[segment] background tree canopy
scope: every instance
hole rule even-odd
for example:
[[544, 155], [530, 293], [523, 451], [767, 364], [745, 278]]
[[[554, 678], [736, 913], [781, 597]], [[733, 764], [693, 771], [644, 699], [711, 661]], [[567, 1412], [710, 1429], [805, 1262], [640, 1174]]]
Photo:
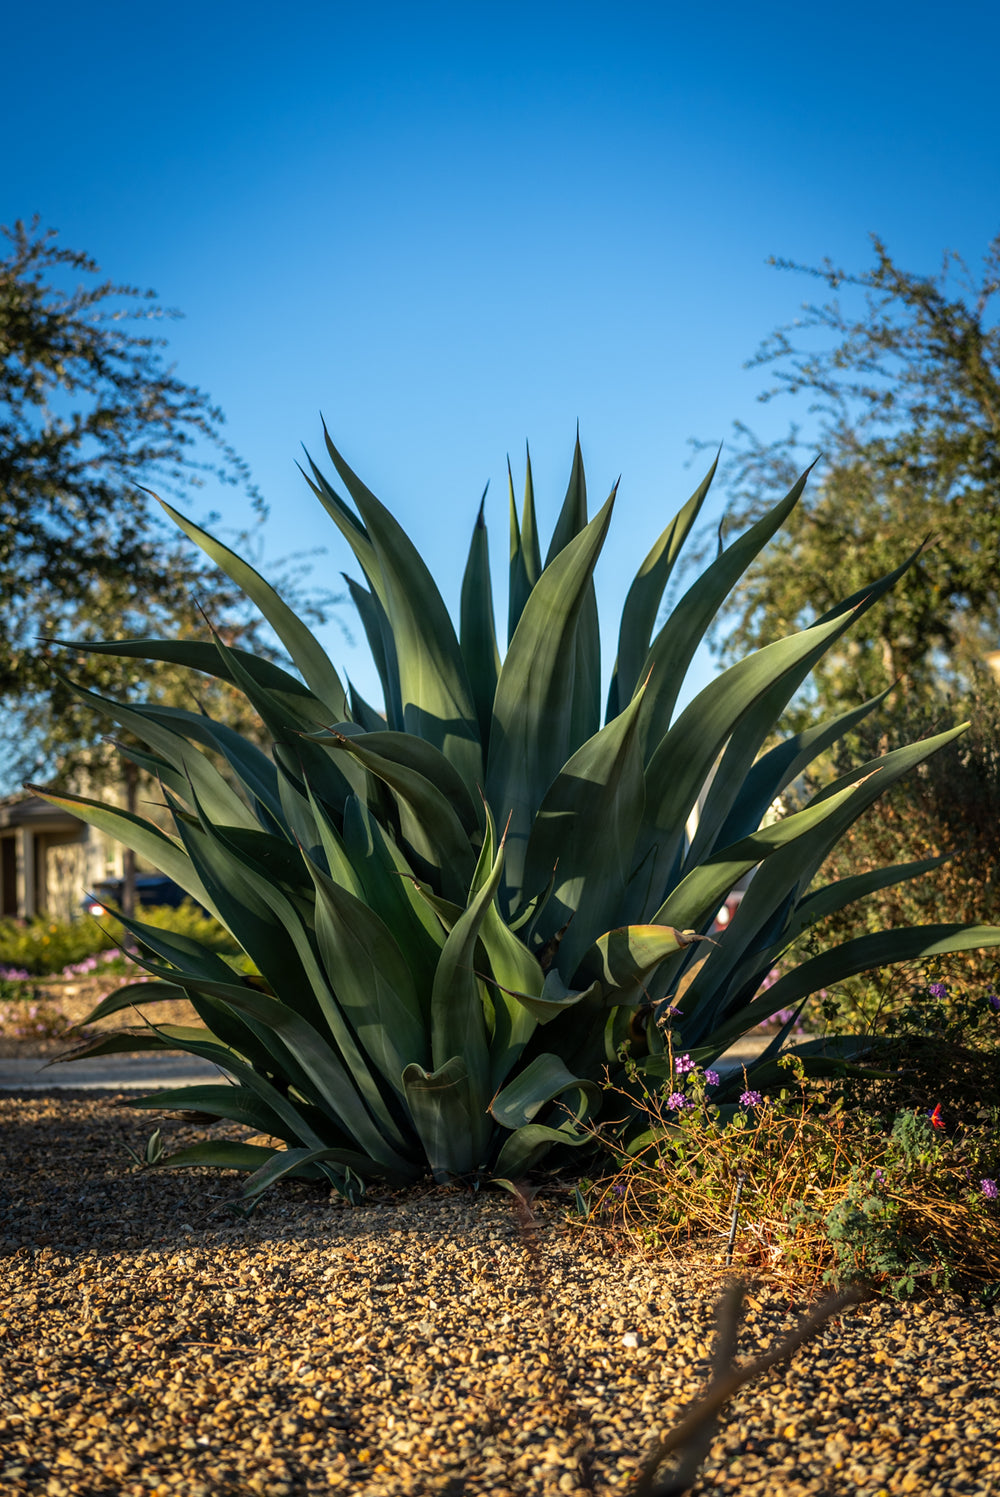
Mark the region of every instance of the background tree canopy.
[[[931, 542], [895, 590], [853, 628], [842, 650], [828, 654], [814, 672], [811, 690], [830, 708], [856, 703], [896, 682], [910, 700], [930, 702], [947, 689], [967, 691], [987, 655], [1000, 649], [1000, 329], [997, 314], [1000, 267], [1000, 234], [986, 253], [981, 277], [976, 282], [958, 256], [947, 254], [939, 277], [925, 277], [898, 268], [881, 240], [873, 236], [875, 268], [853, 275], [826, 262], [816, 268], [773, 262], [819, 280], [832, 299], [804, 306], [802, 316], [770, 335], [749, 365], [772, 369], [775, 383], [760, 397], [806, 396], [820, 433], [807, 457], [796, 425], [783, 441], [763, 445], [746, 426], [737, 427], [737, 451], [727, 467], [732, 504], [726, 531], [749, 524], [821, 449], [822, 459], [802, 501], [773, 543], [738, 585], [715, 645], [727, 659], [739, 657], [813, 618], [899, 562], [926, 538]], [[846, 290], [851, 311], [835, 295]]]
[[[52, 675], [53, 662], [95, 691], [136, 695], [138, 665], [92, 656], [68, 657], [48, 641], [205, 632], [199, 607], [229, 643], [273, 655], [273, 643], [235, 587], [158, 517], [141, 484], [177, 498], [210, 475], [245, 489], [256, 522], [267, 513], [245, 466], [221, 437], [222, 414], [201, 390], [178, 379], [164, 361], [161, 322], [178, 314], [160, 308], [153, 293], [103, 280], [91, 257], [57, 245], [54, 231], [40, 231], [37, 221], [3, 230], [10, 251], [0, 262], [0, 701], [7, 752], [0, 792], [10, 792], [22, 778], [47, 774], [57, 760], [62, 774], [84, 761], [92, 781], [111, 772], [99, 747], [100, 722]], [[194, 708], [190, 690], [164, 666], [145, 686], [146, 697]], [[304, 606], [313, 618], [323, 618], [326, 600], [312, 596]]]

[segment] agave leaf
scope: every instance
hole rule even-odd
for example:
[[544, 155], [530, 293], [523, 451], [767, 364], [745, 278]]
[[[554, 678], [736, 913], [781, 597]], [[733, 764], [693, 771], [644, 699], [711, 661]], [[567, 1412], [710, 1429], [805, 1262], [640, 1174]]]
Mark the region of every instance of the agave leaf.
[[[221, 660], [215, 644], [207, 641], [183, 640], [164, 641], [152, 639], [94, 642], [83, 642], [54, 639], [50, 642], [77, 652], [103, 654], [129, 659], [156, 660], [197, 671], [236, 684], [225, 660]], [[243, 674], [273, 697], [278, 698], [290, 712], [305, 714], [310, 726], [319, 727], [329, 722], [331, 711], [301, 682], [273, 662], [237, 648], [229, 648], [228, 657], [238, 662]]]
[[284, 645], [309, 688], [340, 721], [347, 717], [347, 699], [343, 686], [326, 653], [307, 627], [253, 568], [207, 532], [182, 515], [165, 501], [154, 495], [166, 513], [257, 606]]
[[439, 1183], [448, 1183], [452, 1177], [470, 1175], [481, 1167], [486, 1156], [491, 1127], [480, 1088], [471, 1081], [464, 1059], [457, 1054], [430, 1074], [417, 1064], [408, 1065], [403, 1074], [403, 1082], [412, 1118], [434, 1178]]
[[[810, 470], [806, 470], [786, 496], [719, 556], [695, 582], [676, 606], [654, 640], [639, 675], [642, 680], [652, 672], [653, 688], [647, 695], [642, 727], [644, 750], [647, 761], [664, 737], [674, 712], [679, 691], [695, 653], [709, 626], [738, 579], [791, 512], [802, 493]], [[707, 754], [702, 753], [700, 763], [711, 762]]]
[[654, 923], [697, 929], [709, 916], [714, 914], [735, 883], [755, 866], [798, 837], [808, 835], [858, 793], [862, 781], [845, 787], [836, 795], [821, 801], [813, 801], [807, 807], [765, 828], [760, 829], [736, 843], [712, 853], [677, 885], [654, 916]]
[[445, 934], [437, 917], [420, 897], [414, 873], [401, 851], [360, 801], [353, 799], [347, 805], [344, 823], [344, 844], [351, 862], [361, 882], [366, 903], [381, 915], [406, 953], [418, 992], [430, 994]]
[[[204, 996], [192, 980], [202, 979], [230, 984], [235, 980], [232, 969], [220, 956], [188, 936], [142, 923], [123, 914], [116, 917], [126, 930], [147, 948], [172, 965], [170, 970], [158, 967], [137, 953], [132, 959], [135, 963], [160, 978], [166, 978], [166, 985], [180, 984], [181, 996], [190, 1000], [199, 1017], [217, 1039], [266, 1071], [271, 1062], [266, 1035], [262, 1041], [260, 1033], [236, 1017], [230, 1008]], [[116, 1011], [121, 1005], [102, 1006], [105, 1013]], [[137, 984], [140, 994], [143, 986], [157, 987], [161, 984]], [[139, 997], [138, 1002], [150, 1001]]]
[[596, 1108], [600, 1098], [600, 1088], [594, 1081], [574, 1076], [557, 1055], [544, 1053], [534, 1057], [511, 1083], [495, 1096], [490, 1107], [491, 1115], [505, 1128], [514, 1130], [537, 1120], [538, 1113], [546, 1105], [569, 1094], [575, 1099], [575, 1106], [566, 1108], [574, 1120], [580, 1121]]
[[552, 968], [545, 975], [545, 979], [540, 995], [527, 991], [508, 990], [506, 996], [524, 1008], [531, 1017], [535, 1026], [547, 1024], [567, 1015], [568, 1011], [579, 1006], [582, 1012], [595, 1003], [603, 1007], [604, 997], [601, 982], [596, 979], [585, 988], [572, 989], [566, 985], [556, 969]]
[[217, 997], [260, 1027], [259, 1033], [270, 1036], [272, 1045], [279, 1041], [285, 1050], [284, 1065], [290, 1058], [299, 1074], [295, 1083], [308, 1087], [311, 1099], [325, 1112], [382, 1167], [407, 1169], [406, 1161], [398, 1151], [409, 1146], [383, 1103], [369, 1112], [362, 1097], [370, 1099], [375, 1089], [365, 1084], [365, 1072], [348, 1071], [341, 1058], [318, 1029], [280, 1000], [247, 987], [199, 979], [191, 984], [211, 997]]
[[340, 809], [350, 793], [364, 793], [364, 777], [349, 761], [335, 764], [310, 738], [316, 726], [307, 713], [256, 684], [219, 636], [215, 636], [215, 644], [221, 656], [226, 659], [233, 681], [247, 697], [276, 741], [275, 757], [288, 768], [302, 776], [311, 772], [315, 792]]
[[[746, 714], [730, 738], [714, 776], [699, 818], [699, 825], [689, 855], [689, 866], [693, 866], [714, 843], [720, 829], [741, 792], [746, 776], [792, 696], [833, 641], [824, 637], [793, 671], [782, 673]], [[897, 568], [877, 580], [859, 595], [847, 600], [824, 616], [822, 623], [841, 621], [844, 630], [878, 601], [919, 557], [921, 547]]]
[[[482, 829], [481, 799], [470, 795], [454, 766], [431, 744], [410, 733], [385, 731], [360, 732], [355, 728], [345, 732], [345, 725], [341, 725], [335, 737], [347, 737], [350, 741], [348, 748], [368, 770], [384, 780], [395, 790], [411, 783], [403, 778], [395, 784], [369, 756], [376, 756], [387, 764], [420, 776], [431, 784], [456, 814], [467, 836], [478, 834]], [[418, 798], [426, 794], [415, 780], [412, 785]], [[439, 799], [427, 813], [440, 812], [441, 803]]]
[[[646, 823], [636, 845], [636, 862], [649, 854], [651, 887], [656, 907], [662, 902], [683, 846], [685, 822], [704, 782], [706, 764], [710, 765], [756, 703], [784, 675], [794, 674], [801, 660], [845, 627], [839, 618], [767, 645], [711, 681], [682, 712], [649, 760], [646, 776]], [[640, 724], [644, 716], [649, 692], [643, 697]]]
[[197, 1144], [165, 1156], [158, 1162], [157, 1167], [195, 1167], [247, 1171], [259, 1169], [262, 1164], [280, 1152], [268, 1146], [247, 1144], [231, 1141], [220, 1140]]
[[568, 1124], [553, 1127], [532, 1123], [518, 1129], [506, 1138], [497, 1157], [492, 1183], [514, 1189], [513, 1182], [523, 1178], [544, 1156], [553, 1146], [578, 1147], [593, 1142], [592, 1134], [572, 1127]]
[[618, 912], [631, 871], [635, 841], [642, 822], [646, 796], [638, 724], [642, 698], [640, 691], [621, 714], [575, 752], [557, 776], [542, 801], [531, 832], [525, 860], [525, 884], [538, 887], [555, 871], [555, 886], [538, 933], [548, 937], [571, 921], [556, 958], [566, 980], [571, 980], [581, 958], [606, 924], [609, 912]]
[[[733, 842], [755, 830], [766, 812], [776, 799], [815, 759], [843, 737], [885, 702], [893, 688], [887, 688], [885, 692], [842, 714], [785, 739], [763, 754], [748, 770], [738, 796], [717, 836], [717, 846]], [[690, 863], [694, 850], [693, 846], [687, 858]]]
[[171, 983], [147, 982], [136, 982], [118, 988], [107, 994], [75, 1028], [83, 1028], [121, 1011], [160, 1001], [184, 1001], [187, 996], [183, 988]]
[[317, 891], [316, 930], [321, 958], [338, 1001], [365, 1052], [396, 1091], [402, 1096], [402, 1071], [411, 1060], [426, 1066], [430, 1060], [430, 1040], [425, 1028], [422, 1006], [405, 957], [382, 919], [364, 903], [325, 875], [311, 860], [306, 861]]
[[486, 491], [484, 489], [462, 582], [460, 606], [460, 645], [474, 699], [481, 743], [485, 752], [488, 745], [495, 692], [500, 666], [489, 560], [487, 529], [484, 516]]
[[641, 1001], [644, 980], [669, 955], [704, 938], [696, 932], [657, 924], [644, 924], [621, 927], [607, 932], [598, 939], [588, 953], [584, 965], [589, 970], [598, 970], [608, 1003], [634, 1005]]
[[495, 700], [486, 789], [487, 802], [502, 819], [511, 816], [507, 845], [506, 881], [512, 907], [520, 903], [525, 855], [533, 820], [548, 788], [576, 747], [572, 725], [577, 626], [592, 573], [609, 526], [614, 498], [613, 494], [592, 522], [566, 546], [544, 572], [529, 596], [500, 673]]
[[174, 1111], [197, 1111], [244, 1124], [265, 1135], [280, 1138], [285, 1137], [286, 1123], [258, 1097], [241, 1086], [226, 1084], [200, 1084], [165, 1090], [130, 1101], [129, 1105], [140, 1109]]
[[801, 932], [830, 915], [882, 889], [916, 878], [948, 861], [951, 855], [945, 855], [887, 867], [862, 874], [845, 877], [818, 888], [800, 901], [784, 932], [784, 939], [788, 942], [794, 941]]
[[[370, 746], [369, 735], [348, 737], [335, 732], [330, 739], [331, 751], [340, 750], [389, 786], [396, 800], [403, 839], [411, 855], [430, 870], [438, 887], [449, 897], [462, 899], [467, 888], [473, 865], [473, 856], [468, 834], [451, 802], [431, 780], [398, 757], [392, 758]], [[383, 740], [400, 738], [404, 735], [370, 735]]]
[[[307, 482], [354, 551], [355, 555], [365, 574], [377, 586], [381, 584], [380, 567], [374, 546], [365, 525], [336, 492], [307, 452], [306, 456], [313, 474], [313, 480], [302, 470]], [[345, 472], [349, 475], [344, 481], [353, 498], [358, 490], [371, 495], [363, 483], [334, 451], [324, 419], [323, 424], [325, 443], [343, 478]]]
[[468, 905], [445, 940], [435, 975], [431, 1001], [432, 1058], [438, 1070], [457, 1056], [461, 1056], [467, 1077], [471, 1101], [481, 1116], [485, 1115], [490, 1093], [490, 1065], [483, 1000], [475, 968], [475, 951], [483, 921], [499, 887], [504, 857], [504, 845], [501, 839], [488, 880], [471, 897]]
[[[318, 1091], [317, 1103], [335, 1110], [335, 1115], [366, 1148], [370, 1138], [380, 1147], [381, 1153], [371, 1150], [373, 1158], [388, 1166], [397, 1161], [386, 1157], [386, 1146], [369, 1117], [376, 1119], [378, 1130], [398, 1148], [406, 1144], [338, 1003], [328, 985], [308, 931], [292, 901], [277, 886], [244, 861], [238, 865], [243, 882], [272, 917], [262, 960], [247, 946], [278, 999], [286, 992], [294, 1001], [294, 1007], [240, 988], [227, 995], [199, 982], [199, 990], [222, 998], [241, 1013], [251, 1014], [285, 1042]], [[216, 857], [220, 870], [234, 867], [233, 846], [220, 828], [202, 828], [205, 856]], [[272, 934], [277, 925], [297, 959], [272, 974], [268, 969], [278, 949]], [[324, 1019], [337, 1046], [338, 1056], [317, 1038]]]
[[[384, 706], [386, 714], [386, 725], [395, 730], [402, 730], [403, 722], [398, 667], [395, 645], [384, 610], [376, 595], [356, 582], [346, 574], [342, 574], [358, 611], [382, 688]], [[354, 713], [357, 722], [363, 720]], [[352, 711], [354, 693], [352, 688]]]
[[276, 1153], [262, 1164], [246, 1182], [241, 1193], [243, 1200], [250, 1200], [259, 1195], [283, 1178], [313, 1178], [311, 1167], [320, 1165], [320, 1175], [329, 1174], [323, 1165], [341, 1165], [344, 1169], [333, 1171], [333, 1179], [339, 1183], [343, 1182], [345, 1170], [362, 1177], [376, 1174], [384, 1175], [395, 1183], [401, 1184], [413, 1179], [413, 1171], [373, 1169], [371, 1159], [355, 1150], [333, 1147], [315, 1149], [291, 1148]]
[[366, 732], [381, 732], [387, 727], [386, 720], [357, 690], [349, 681], [349, 692], [352, 720], [356, 723]]
[[183, 1026], [160, 1025], [154, 1028], [138, 1031], [116, 1031], [106, 1032], [75, 1045], [71, 1049], [52, 1058], [46, 1065], [66, 1063], [81, 1059], [89, 1059], [118, 1054], [179, 1049], [187, 1050], [191, 1044], [214, 1041], [215, 1037], [206, 1029]]
[[57, 794], [38, 786], [29, 784], [24, 787], [33, 794], [67, 811], [73, 816], [103, 831], [141, 856], [183, 888], [191, 897], [219, 919], [219, 913], [184, 848], [144, 818], [123, 809], [110, 807], [84, 797], [65, 792]]
[[433, 578], [412, 543], [390, 513], [362, 484], [352, 488], [348, 480], [349, 469], [328, 437], [328, 450], [352, 495], [378, 559], [384, 592], [382, 600], [395, 642], [405, 729], [427, 739], [455, 765], [471, 793], [482, 780], [482, 761], [475, 704], [454, 627]]
[[[574, 747], [594, 735], [600, 726], [601, 694], [601, 654], [596, 592], [591, 578], [586, 585], [577, 620], [570, 718], [571, 740]], [[545, 560], [547, 567], [587, 525], [587, 495], [582, 454], [577, 430], [570, 480]]]
[[948, 953], [1000, 946], [1000, 926], [940, 924], [886, 930], [855, 938], [805, 961], [774, 983], [763, 998], [748, 1006], [740, 1016], [713, 1032], [713, 1043], [731, 1036], [735, 1038], [756, 1020], [753, 1016], [767, 1006], [772, 1013], [794, 1006], [799, 1000], [856, 974], [903, 962], [921, 960]]
[[[962, 726], [893, 751], [848, 773], [823, 789], [809, 805], [832, 799], [846, 788], [857, 785], [857, 794], [840, 802], [833, 814], [822, 821], [808, 840], [788, 844], [775, 852], [755, 875], [727, 931], [725, 940], [719, 943], [697, 985], [693, 1000], [728, 1006], [737, 990], [755, 989], [787, 944], [786, 930], [797, 905], [833, 847], [858, 816], [897, 779], [966, 730]], [[711, 1023], [708, 1009], [699, 1016], [701, 1023]]]
[[526, 446], [526, 472], [522, 519], [519, 526], [514, 495], [512, 477], [508, 458], [509, 505], [510, 511], [510, 552], [507, 641], [512, 639], [528, 596], [540, 577], [542, 569], [536, 517], [530, 454]]
[[139, 709], [133, 709], [105, 698], [79, 686], [61, 672], [55, 670], [54, 675], [82, 701], [94, 711], [117, 722], [161, 755], [172, 768], [196, 787], [208, 814], [223, 825], [257, 827], [257, 821], [252, 811], [236, 793], [213, 763], [192, 745], [186, 737]]
[[261, 749], [224, 724], [216, 722], [205, 714], [147, 703], [143, 709], [144, 716], [173, 727], [187, 737], [220, 754], [225, 760], [246, 792], [259, 808], [263, 807], [278, 828], [283, 825], [283, 814], [280, 800], [277, 771], [273, 762]]
[[643, 667], [647, 659], [656, 618], [665, 588], [684, 543], [701, 509], [715, 475], [718, 464], [717, 456], [702, 483], [665, 529], [647, 555], [630, 587], [623, 610], [619, 631], [618, 650], [609, 690], [606, 717], [609, 722], [619, 714], [641, 684]]

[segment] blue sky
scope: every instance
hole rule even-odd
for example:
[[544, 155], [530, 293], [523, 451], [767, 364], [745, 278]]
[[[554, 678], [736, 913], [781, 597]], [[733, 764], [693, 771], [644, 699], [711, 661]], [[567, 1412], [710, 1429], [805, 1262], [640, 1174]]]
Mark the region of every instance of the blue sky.
[[[690, 463], [689, 438], [724, 439], [736, 418], [777, 436], [794, 410], [754, 405], [765, 375], [741, 367], [774, 325], [793, 318], [810, 285], [766, 265], [768, 255], [865, 267], [872, 230], [907, 269], [935, 271], [946, 247], [976, 262], [999, 227], [1000, 136], [994, 115], [1000, 12], [983, 4], [802, 7], [631, 5], [616, 17], [597, 5], [196, 5], [180, 0], [166, 11], [115, 3], [20, 8], [5, 20], [5, 115], [24, 124], [19, 151], [0, 167], [0, 222], [39, 213], [67, 245], [92, 253], [109, 276], [154, 289], [186, 317], [169, 331], [179, 374], [206, 389], [228, 414], [228, 432], [272, 506], [265, 547], [272, 558], [327, 543], [315, 576], [336, 578], [351, 560], [294, 468], [302, 441], [319, 455], [321, 410], [345, 455], [410, 530], [454, 608], [468, 536], [485, 482], [501, 618], [506, 564], [506, 453], [519, 481], [528, 438], [545, 532], [565, 487], [577, 419], [595, 505], [623, 475], [615, 527], [597, 576], [608, 646], [631, 575], [653, 538], [701, 475]], [[333, 627], [325, 634], [338, 665], [371, 695], [373, 674]], [[246, 518], [241, 500], [209, 491], [192, 508], [219, 507], [232, 525]]]

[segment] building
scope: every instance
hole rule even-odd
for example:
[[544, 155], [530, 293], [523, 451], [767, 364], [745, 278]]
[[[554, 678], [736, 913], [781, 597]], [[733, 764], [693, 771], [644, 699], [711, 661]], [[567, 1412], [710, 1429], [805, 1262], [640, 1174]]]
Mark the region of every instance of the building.
[[119, 843], [64, 810], [28, 793], [19, 793], [0, 800], [0, 918], [27, 919], [44, 914], [55, 920], [66, 920], [78, 914], [85, 889], [105, 878], [122, 876], [122, 849]]

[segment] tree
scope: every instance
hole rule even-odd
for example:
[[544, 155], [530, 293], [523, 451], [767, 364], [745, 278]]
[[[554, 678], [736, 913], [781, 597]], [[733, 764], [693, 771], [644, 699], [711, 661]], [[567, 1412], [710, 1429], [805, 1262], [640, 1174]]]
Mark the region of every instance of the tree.
[[[873, 236], [875, 268], [853, 275], [825, 261], [819, 268], [772, 262], [820, 280], [834, 299], [804, 306], [802, 316], [767, 339], [748, 367], [769, 367], [776, 377], [763, 402], [782, 394], [810, 397], [809, 411], [818, 419], [821, 462], [802, 502], [779, 536], [742, 579], [716, 640], [722, 654], [735, 658], [812, 619], [929, 540], [926, 549], [891, 593], [853, 628], [843, 648], [822, 662], [813, 676], [813, 689], [829, 707], [852, 704], [894, 683], [915, 701], [930, 701], [945, 688], [969, 689], [985, 655], [1000, 649], [1000, 334], [996, 300], [1000, 285], [1000, 234], [986, 253], [982, 277], [976, 285], [959, 256], [946, 254], [940, 276], [926, 277], [898, 268], [881, 240]], [[766, 445], [739, 426], [737, 452], [728, 469], [733, 503], [726, 528], [742, 528], [760, 513], [779, 480], [790, 483], [805, 464], [799, 427], [782, 441]], [[851, 312], [835, 296], [844, 288], [853, 299]]]
[[[175, 499], [210, 476], [245, 490], [258, 523], [267, 513], [246, 466], [222, 438], [223, 415], [201, 390], [180, 380], [164, 361], [163, 320], [179, 315], [159, 307], [155, 293], [101, 279], [98, 266], [88, 255], [57, 245], [54, 231], [40, 231], [37, 221], [2, 230], [11, 249], [0, 263], [0, 691], [7, 743], [6, 787], [26, 774], [37, 776], [57, 757], [64, 772], [84, 756], [90, 773], [99, 773], [104, 760], [94, 751], [97, 717], [82, 711], [68, 712], [68, 694], [52, 681], [52, 664], [67, 662], [49, 641], [182, 631], [200, 625], [195, 599], [228, 641], [273, 654], [273, 644], [226, 576], [198, 557], [173, 527], [160, 520], [141, 484]], [[120, 683], [109, 660], [79, 656], [73, 668], [94, 689], [115, 691]], [[172, 689], [168, 672], [160, 670], [155, 691], [161, 696]], [[330, 599], [308, 599], [314, 619]]]
[[[54, 231], [41, 231], [36, 221], [2, 230], [11, 248], [0, 265], [0, 737], [6, 750], [2, 791], [25, 779], [84, 772], [91, 787], [122, 776], [120, 762], [100, 741], [105, 724], [52, 671], [58, 665], [82, 685], [101, 694], [135, 688], [140, 665], [97, 655], [67, 653], [53, 641], [167, 635], [175, 637], [207, 632], [197, 604], [226, 641], [274, 658], [274, 639], [238, 590], [161, 519], [142, 485], [175, 499], [212, 475], [245, 491], [257, 523], [267, 512], [245, 465], [221, 437], [223, 415], [200, 389], [182, 382], [165, 362], [161, 322], [177, 315], [158, 306], [155, 293], [101, 279], [98, 265], [87, 255], [58, 245]], [[250, 732], [239, 694], [206, 678], [200, 703], [184, 673], [162, 665], [140, 677], [147, 698], [191, 708], [206, 704], [218, 717], [240, 711], [233, 725]], [[301, 606], [316, 620], [331, 600], [312, 594]], [[126, 800], [135, 800], [138, 781], [131, 766], [125, 780]]]

